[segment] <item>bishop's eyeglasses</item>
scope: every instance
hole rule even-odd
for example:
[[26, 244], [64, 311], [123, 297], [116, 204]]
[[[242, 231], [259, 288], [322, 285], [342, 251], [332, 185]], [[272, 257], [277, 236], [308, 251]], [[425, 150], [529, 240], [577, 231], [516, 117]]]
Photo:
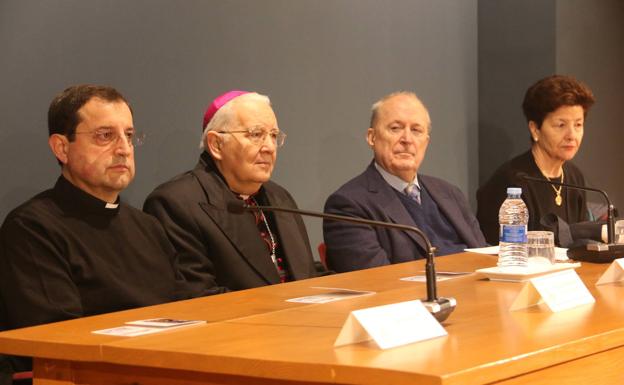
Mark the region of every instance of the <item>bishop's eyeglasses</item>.
[[271, 140], [277, 147], [281, 147], [284, 143], [286, 136], [284, 132], [277, 130], [272, 130], [268, 131], [260, 128], [249, 128], [244, 130], [224, 131], [217, 131], [218, 133], [225, 134], [244, 133], [247, 138], [255, 145], [260, 146], [266, 141], [267, 136], [269, 136]]

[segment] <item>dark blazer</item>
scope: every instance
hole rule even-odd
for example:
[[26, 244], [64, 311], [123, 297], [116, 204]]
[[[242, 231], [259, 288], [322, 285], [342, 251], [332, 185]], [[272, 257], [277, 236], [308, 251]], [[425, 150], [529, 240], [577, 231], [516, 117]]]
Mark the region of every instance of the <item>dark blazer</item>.
[[[280, 282], [278, 273], [268, 254], [267, 246], [259, 235], [253, 213], [233, 214], [227, 211], [227, 202], [238, 199], [230, 190], [208, 154], [204, 151], [195, 169], [180, 175], [158, 187], [149, 195], [144, 205], [144, 211], [157, 217], [163, 225], [171, 241], [178, 252], [181, 271], [194, 291], [194, 296], [257, 287]], [[300, 216], [284, 213], [272, 213], [273, 219], [277, 232], [282, 255], [286, 258], [293, 278], [297, 280], [316, 276], [315, 267], [305, 226]], [[266, 182], [262, 188], [268, 204], [283, 207], [296, 208], [296, 203], [286, 190], [273, 182]]]
[[[338, 272], [349, 271], [424, 258], [425, 245], [416, 233], [397, 230], [356, 225], [333, 221], [323, 221], [328, 267]], [[407, 225], [415, 226], [414, 221], [392, 188], [371, 163], [364, 172], [341, 187], [326, 200], [325, 212]], [[429, 193], [449, 222], [453, 225], [459, 236], [468, 247], [479, 247], [487, 245], [475, 216], [472, 213], [462, 192], [456, 187], [440, 179], [424, 175], [418, 175], [419, 182]]]

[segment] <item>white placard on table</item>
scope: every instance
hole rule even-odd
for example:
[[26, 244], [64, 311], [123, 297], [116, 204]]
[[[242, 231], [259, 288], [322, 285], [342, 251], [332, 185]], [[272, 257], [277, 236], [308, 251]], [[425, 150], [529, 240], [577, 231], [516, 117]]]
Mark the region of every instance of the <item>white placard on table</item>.
[[603, 274], [597, 282], [596, 285], [600, 285], [617, 282], [624, 281], [624, 258], [620, 258], [614, 260], [609, 267]]
[[342, 346], [366, 341], [373, 340], [380, 349], [386, 349], [424, 340], [447, 335], [446, 331], [434, 317], [429, 313], [420, 300], [409, 301], [352, 311], [345, 322], [335, 342], [334, 347]]
[[536, 277], [531, 279], [524, 285], [510, 309], [512, 311], [522, 309], [536, 305], [540, 303], [545, 303], [552, 312], [556, 312], [587, 304], [594, 303], [595, 300], [576, 272], [573, 270], [564, 270], [562, 271]]
[[117, 336], [132, 337], [161, 332], [163, 329], [147, 327], [135, 326], [128, 325], [105, 329], [93, 331], [91, 332], [95, 334], [99, 334]]
[[319, 287], [310, 287], [313, 289], [317, 289], [326, 290], [326, 292], [302, 297], [287, 299], [286, 302], [305, 303], [325, 303], [354, 298], [362, 296], [375, 294], [375, 291], [364, 291], [341, 288]]
[[[436, 274], [436, 282], [440, 282], [451, 279], [460, 277], [474, 273], [472, 272], [461, 272], [441, 271], [437, 271]], [[412, 276], [400, 278], [400, 280], [404, 281], [415, 282], [427, 282], [426, 275], [415, 275], [417, 276]]]
[[126, 322], [124, 326], [117, 327], [92, 331], [92, 333], [97, 334], [132, 337], [161, 332], [167, 330], [171, 330], [194, 325], [205, 324], [206, 320], [186, 320], [162, 317], [160, 318], [156, 318], [131, 321]]

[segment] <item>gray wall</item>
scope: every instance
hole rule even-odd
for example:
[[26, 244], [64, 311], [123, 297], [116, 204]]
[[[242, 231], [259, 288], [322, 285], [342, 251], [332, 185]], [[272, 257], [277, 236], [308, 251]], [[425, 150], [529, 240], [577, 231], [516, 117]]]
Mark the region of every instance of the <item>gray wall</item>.
[[[527, 126], [521, 111], [521, 105], [526, 89], [538, 79], [556, 73], [572, 75], [588, 84], [593, 90], [597, 100], [586, 121], [583, 143], [574, 161], [584, 173], [588, 185], [605, 189], [615, 205], [624, 209], [624, 192], [621, 173], [617, 168], [624, 160], [624, 152], [620, 149], [624, 138], [622, 127], [624, 116], [621, 91], [624, 87], [624, 73], [621, 68], [624, 58], [624, 2], [620, 0], [479, 0], [479, 180], [484, 183], [500, 164], [530, 147]], [[591, 194], [587, 198], [597, 203], [604, 203], [599, 195]]]
[[[559, 0], [557, 4], [557, 43], [556, 58], [558, 71], [575, 75], [590, 85], [596, 97], [597, 101], [588, 116], [582, 147], [574, 162], [582, 169], [589, 185], [605, 189], [616, 206], [620, 208], [620, 215], [624, 216], [624, 188], [621, 167], [624, 163], [624, 98], [622, 94], [624, 87], [624, 1], [620, 0]], [[602, 198], [594, 195], [591, 199], [599, 203]]]
[[[430, 109], [434, 131], [423, 171], [445, 178], [472, 196], [477, 186], [477, 0], [337, 0], [333, 1], [301, 0], [228, 1], [118, 0], [1, 0], [0, 5], [0, 180], [0, 219], [15, 206], [53, 183], [60, 171], [47, 147], [46, 109], [53, 95], [71, 84], [85, 82], [109, 84], [121, 90], [133, 104], [136, 126], [148, 132], [149, 141], [137, 151], [137, 178], [123, 196], [137, 208], [153, 187], [196, 164], [203, 111], [209, 100], [225, 90], [235, 88], [256, 90], [271, 96], [281, 128], [288, 134], [286, 145], [280, 151], [274, 179], [290, 190], [302, 208], [321, 211], [326, 197], [341, 184], [364, 169], [372, 156], [364, 141], [371, 104], [382, 95], [398, 89], [415, 90]], [[313, 245], [321, 241], [321, 222], [312, 218], [307, 223]]]

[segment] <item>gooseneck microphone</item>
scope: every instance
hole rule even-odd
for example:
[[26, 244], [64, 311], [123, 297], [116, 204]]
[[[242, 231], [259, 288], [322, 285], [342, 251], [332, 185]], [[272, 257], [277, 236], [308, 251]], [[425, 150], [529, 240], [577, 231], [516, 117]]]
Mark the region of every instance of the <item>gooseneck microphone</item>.
[[598, 192], [603, 196], [606, 201], [608, 206], [607, 215], [607, 244], [601, 243], [593, 243], [569, 249], [567, 255], [576, 260], [582, 261], [602, 263], [607, 263], [624, 256], [624, 245], [615, 243], [615, 217], [614, 213], [615, 209], [608, 196], [604, 190], [583, 186], [544, 179], [531, 176], [524, 172], [518, 172], [516, 176], [527, 181], [536, 182], [564, 187], [584, 191]]
[[261, 210], [283, 212], [300, 215], [320, 218], [337, 221], [361, 224], [377, 227], [381, 227], [414, 232], [422, 239], [427, 248], [427, 253], [425, 270], [426, 278], [427, 298], [423, 303], [434, 317], [440, 322], [444, 321], [456, 307], [456, 300], [452, 298], [437, 297], [436, 272], [435, 274], [434, 256], [435, 249], [431, 244], [426, 235], [417, 227], [405, 225], [365, 219], [361, 218], [296, 209], [273, 206], [255, 206], [248, 205], [242, 200], [228, 201], [227, 207], [228, 211], [236, 214], [240, 214], [246, 211], [252, 211]]

